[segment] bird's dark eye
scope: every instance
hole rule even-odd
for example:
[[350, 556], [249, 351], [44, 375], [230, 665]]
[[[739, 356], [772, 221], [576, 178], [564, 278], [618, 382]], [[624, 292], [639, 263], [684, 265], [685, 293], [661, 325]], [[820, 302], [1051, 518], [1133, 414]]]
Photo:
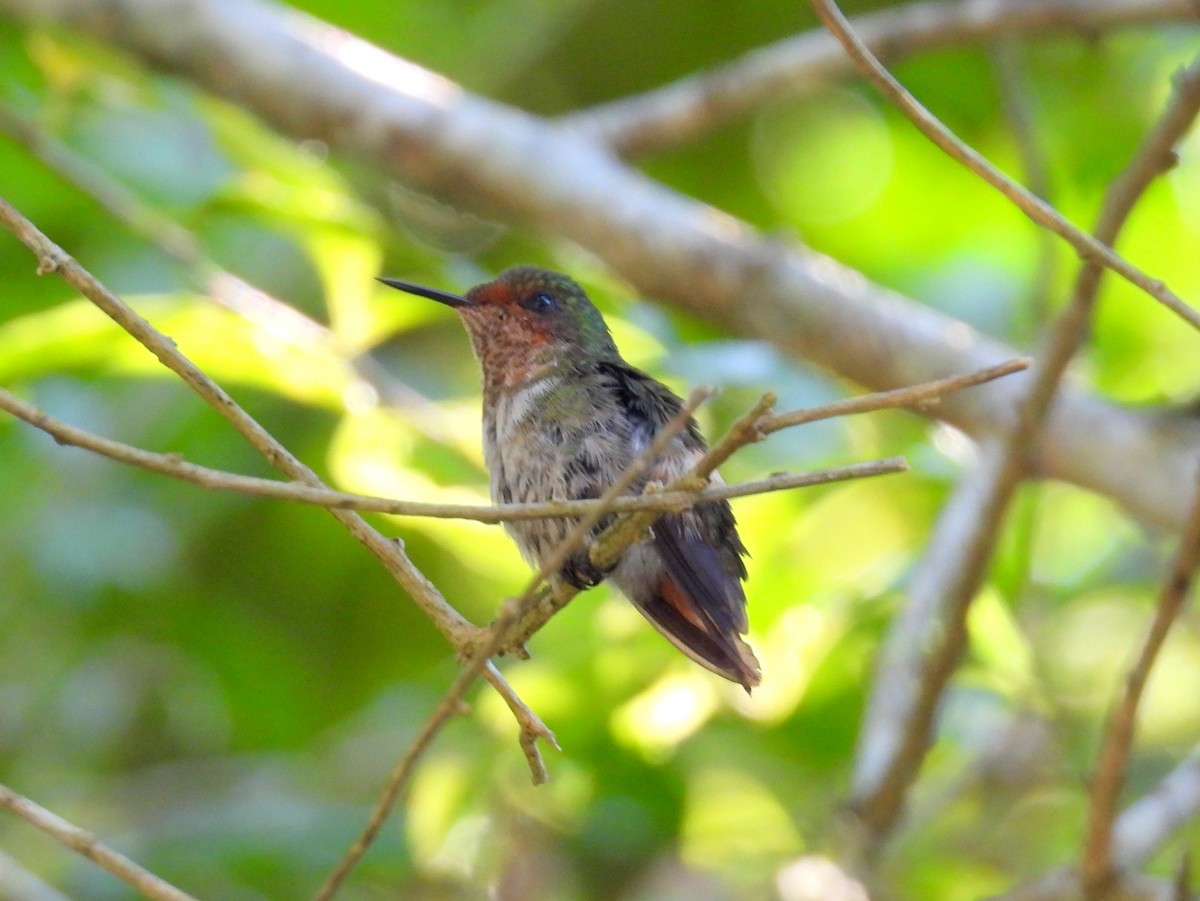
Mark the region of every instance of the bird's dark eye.
[[557, 308], [557, 302], [551, 295], [544, 293], [535, 293], [530, 295], [521, 302], [521, 307], [529, 311], [540, 314], [549, 312]]

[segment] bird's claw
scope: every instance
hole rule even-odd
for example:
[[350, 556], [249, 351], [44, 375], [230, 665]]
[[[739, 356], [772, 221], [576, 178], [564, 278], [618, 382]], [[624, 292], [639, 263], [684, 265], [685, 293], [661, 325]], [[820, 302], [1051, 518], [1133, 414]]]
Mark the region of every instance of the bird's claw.
[[572, 555], [560, 570], [561, 577], [574, 588], [581, 591], [594, 587], [602, 582], [612, 569], [602, 570], [594, 565], [591, 561], [586, 549]]

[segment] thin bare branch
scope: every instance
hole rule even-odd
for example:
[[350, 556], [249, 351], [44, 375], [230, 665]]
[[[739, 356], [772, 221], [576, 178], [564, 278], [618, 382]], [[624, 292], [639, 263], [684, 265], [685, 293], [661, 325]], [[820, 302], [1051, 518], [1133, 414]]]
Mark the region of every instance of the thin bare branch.
[[479, 669], [464, 668], [457, 677], [391, 772], [363, 830], [313, 896], [313, 901], [328, 901], [334, 897], [377, 837], [418, 761], [450, 718], [464, 710], [463, 697], [479, 674]]
[[[190, 463], [178, 455], [153, 452], [101, 437], [69, 425], [0, 388], [0, 408], [49, 434], [57, 443], [89, 450], [109, 458], [215, 490], [224, 490], [333, 508], [418, 517], [465, 519], [493, 524], [511, 521], [586, 515], [604, 506], [598, 499], [525, 504], [483, 505], [442, 504], [400, 500], [338, 491], [300, 483], [245, 476]], [[763, 479], [742, 483], [711, 485], [699, 493], [669, 492], [615, 498], [608, 506], [609, 512], [658, 511], [675, 512], [705, 501], [730, 499], [891, 472], [899, 457], [836, 467], [804, 473], [779, 473]]]
[[[928, 747], [938, 703], [966, 643], [966, 612], [982, 580], [1012, 494], [1028, 470], [1030, 456], [1069, 361], [1086, 336], [1099, 284], [1100, 265], [1090, 260], [1081, 268], [1070, 304], [1051, 326], [1044, 346], [1036, 356], [1025, 398], [1013, 427], [1000, 439], [983, 443], [979, 469], [965, 478], [941, 517], [909, 591], [909, 606], [894, 625], [884, 650], [860, 740], [852, 791], [853, 800], [868, 834], [864, 844], [874, 849], [894, 824]], [[1136, 199], [1173, 158], [1171, 149], [1200, 108], [1200, 59], [1177, 80], [1177, 92], [1131, 162], [1110, 188], [1096, 230], [1101, 240], [1112, 244]]]
[[193, 897], [105, 845], [93, 834], [74, 825], [6, 786], [0, 784], [0, 805], [49, 835], [63, 846], [91, 860], [145, 896], [156, 901], [196, 901]]
[[767, 435], [763, 427], [777, 398], [773, 393], [767, 392], [750, 409], [733, 423], [725, 435], [712, 445], [703, 458], [693, 469], [693, 476], [705, 480], [738, 450], [749, 444], [762, 440]]
[[[176, 455], [153, 452], [98, 436], [67, 424], [0, 388], [0, 408], [51, 435], [59, 443], [87, 449], [115, 460], [211, 488], [346, 509], [400, 515], [466, 519], [490, 523], [587, 514], [599, 506], [600, 500], [567, 501], [538, 504], [479, 505], [441, 504], [398, 500], [338, 491], [297, 482], [285, 482], [240, 475], [193, 464]], [[825, 419], [892, 408], [926, 410], [949, 394], [1024, 370], [1029, 364], [1028, 359], [1017, 359], [975, 372], [886, 392], [881, 392], [763, 418], [758, 428], [765, 434]], [[612, 503], [612, 512], [631, 512], [635, 510], [679, 510], [706, 500], [726, 499], [816, 484], [817, 473], [777, 474], [767, 479], [732, 485], [709, 486], [699, 493], [662, 492], [651, 495], [617, 497]], [[833, 481], [856, 469], [839, 467], [828, 470]]]
[[971, 373], [932, 381], [913, 386], [851, 398], [819, 407], [770, 416], [760, 427], [767, 435], [784, 428], [829, 418], [875, 411], [890, 408], [904, 408], [925, 411], [937, 404], [948, 394], [989, 382], [1027, 369], [1031, 361], [1027, 358], [1017, 358]]
[[[1080, 867], [1083, 888], [1088, 897], [1099, 897], [1112, 877], [1113, 822], [1132, 738], [1138, 704], [1158, 651], [1187, 594], [1200, 550], [1200, 491], [1184, 532], [1172, 571], [1161, 596], [1158, 611], [1140, 655], [1127, 679], [1123, 695], [1109, 722], [1093, 782], [1087, 839]], [[1177, 74], [1170, 103], [1130, 165], [1112, 185], [1101, 213], [1097, 233], [1111, 242], [1150, 181], [1175, 164], [1175, 144], [1200, 113], [1200, 56], [1188, 68]], [[1090, 308], [1098, 292], [1103, 270], [1095, 266], [1084, 266], [1077, 281], [1071, 309]]]
[[[826, 79], [849, 74], [854, 68], [837, 42], [823, 28], [799, 34], [757, 49], [728, 64], [646, 92], [567, 115], [559, 121], [605, 143], [627, 158], [686, 144], [749, 113], [771, 101], [809, 89]], [[1154, 22], [1196, 19], [1198, 10], [1187, 0], [1049, 0], [1033, 3], [1022, 0], [956, 0], [952, 2], [917, 2], [854, 17], [853, 29], [875, 53], [893, 59], [947, 46], [1023, 36], [1039, 37], [1053, 33], [1094, 34], [1118, 28]]]
[[1200, 560], [1200, 478], [1198, 476], [1192, 517], [1182, 536], [1167, 576], [1163, 583], [1154, 617], [1137, 657], [1126, 678], [1123, 692], [1109, 720], [1092, 781], [1087, 838], [1080, 866], [1082, 884], [1087, 899], [1102, 899], [1113, 878], [1114, 821], [1132, 744], [1138, 709], [1149, 676], [1170, 630], [1187, 602]]
[[[1171, 574], [1163, 589], [1153, 624], [1107, 726], [1093, 781], [1086, 842], [1080, 866], [1080, 881], [1086, 897], [1099, 898], [1112, 888], [1115, 862], [1121, 860], [1114, 846], [1118, 827], [1113, 824], [1132, 740], [1138, 705], [1157, 654], [1186, 597], [1200, 552], [1200, 493], [1183, 534]], [[1095, 233], [1105, 241], [1112, 244], [1134, 206], [1151, 181], [1175, 164], [1174, 146], [1200, 113], [1200, 57], [1177, 75], [1171, 100], [1133, 159], [1108, 190]], [[1044, 366], [1048, 374], [1061, 373], [1083, 339], [1104, 270], [1091, 261], [1082, 268], [1076, 282], [1071, 303], [1048, 345]], [[1048, 406], [1053, 396], [1053, 385], [1035, 376], [1030, 406]]]
[[1200, 329], [1200, 313], [1168, 289], [1162, 281], [1150, 277], [1115, 253], [1105, 241], [1074, 226], [1055, 209], [1008, 177], [955, 135], [894, 78], [855, 34], [851, 26], [833, 0], [810, 0], [811, 4], [863, 73], [937, 146], [1001, 193], [1033, 221], [1059, 235], [1072, 246], [1084, 261], [1097, 263], [1117, 273], [1174, 312], [1196, 329]]

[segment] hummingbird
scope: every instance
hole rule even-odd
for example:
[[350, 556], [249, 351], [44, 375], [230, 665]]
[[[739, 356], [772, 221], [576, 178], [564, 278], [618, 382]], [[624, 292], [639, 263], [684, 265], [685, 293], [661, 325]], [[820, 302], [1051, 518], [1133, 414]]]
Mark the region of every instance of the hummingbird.
[[[466, 328], [483, 374], [483, 448], [493, 503], [533, 503], [599, 498], [682, 409], [682, 400], [664, 385], [622, 359], [603, 317], [582, 288], [568, 276], [530, 266], [512, 268], [460, 295], [389, 278], [379, 280], [399, 290], [454, 307]], [[743, 637], [748, 627], [743, 581], [748, 575], [742, 558], [745, 554], [728, 501], [705, 501], [683, 512], [663, 514], [646, 538], [628, 548], [609, 572], [596, 571], [584, 551], [576, 554], [558, 575], [580, 591], [609, 579], [664, 636], [693, 661], [749, 690], [760, 682], [759, 664]], [[707, 447], [694, 419], [690, 419], [630, 491], [639, 494], [648, 482], [668, 483], [687, 472], [703, 455]], [[578, 521], [568, 517], [504, 523], [525, 558], [536, 566], [550, 553]], [[593, 527], [592, 539], [613, 519], [609, 517]]]

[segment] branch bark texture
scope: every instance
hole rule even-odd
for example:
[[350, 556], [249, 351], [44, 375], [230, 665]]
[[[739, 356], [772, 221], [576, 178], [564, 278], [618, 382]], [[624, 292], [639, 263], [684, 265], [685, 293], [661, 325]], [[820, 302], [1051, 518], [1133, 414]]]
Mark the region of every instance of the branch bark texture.
[[[745, 115], [776, 98], [794, 94], [823, 79], [841, 77], [853, 71], [853, 64], [826, 30], [817, 28], [759, 48], [717, 69], [693, 75], [657, 89], [572, 114], [560, 120], [604, 142], [626, 158], [684, 144]], [[1191, 0], [956, 0], [933, 2], [916, 2], [855, 18], [854, 31], [880, 57], [890, 59], [950, 45], [1015, 37], [1071, 33], [1089, 35], [1107, 29], [1174, 20], [1196, 19], [1199, 14]]]

